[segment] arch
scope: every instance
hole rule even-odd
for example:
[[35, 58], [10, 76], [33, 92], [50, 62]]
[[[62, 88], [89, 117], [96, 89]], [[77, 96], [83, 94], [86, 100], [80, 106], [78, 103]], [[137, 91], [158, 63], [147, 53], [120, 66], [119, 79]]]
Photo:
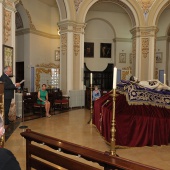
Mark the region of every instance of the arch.
[[17, 6], [16, 7], [17, 13], [18, 11], [20, 15], [23, 22], [23, 29], [28, 28], [32, 28], [36, 29], [31, 20], [31, 17], [28, 15], [30, 15], [28, 11], [24, 8], [23, 4], [19, 3], [15, 5]]
[[110, 22], [104, 19], [100, 18], [93, 18], [86, 21], [88, 24], [89, 21], [96, 20], [101, 20], [106, 23], [110, 26], [113, 32], [115, 37], [116, 37], [116, 33], [114, 28]]
[[76, 20], [75, 5], [74, 6], [72, 1], [64, 0], [56, 0], [59, 10], [60, 16], [60, 21], [67, 20]]
[[155, 2], [157, 3], [154, 3], [151, 11], [148, 16], [148, 25], [154, 25], [152, 26], [158, 25], [158, 23], [160, 16], [164, 10], [170, 3], [170, 2], [169, 2], [162, 0], [162, 1], [160, 0], [158, 1]]
[[116, 4], [120, 6], [126, 11], [130, 18], [132, 22], [132, 26], [134, 27], [137, 26], [144, 25], [144, 19], [143, 14], [141, 9], [136, 1], [132, 0], [130, 0], [134, 2], [121, 1], [113, 0], [108, 1], [106, 0], [93, 0], [91, 3], [90, 0], [85, 0], [87, 1], [83, 1], [78, 10], [77, 19], [78, 22], [85, 22], [85, 20], [87, 13], [92, 5], [93, 5], [98, 2], [99, 3], [110, 2]]

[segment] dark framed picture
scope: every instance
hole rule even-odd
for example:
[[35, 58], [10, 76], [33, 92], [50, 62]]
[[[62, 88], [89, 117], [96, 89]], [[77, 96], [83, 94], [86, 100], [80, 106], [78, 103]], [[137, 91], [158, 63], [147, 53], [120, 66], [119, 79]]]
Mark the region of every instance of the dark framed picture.
[[100, 57], [103, 58], [111, 58], [111, 50], [112, 46], [111, 45], [113, 44], [109, 43], [101, 43], [100, 46]]
[[8, 45], [3, 45], [3, 68], [7, 66], [10, 66], [12, 69], [13, 71], [13, 47], [7, 46]]
[[84, 45], [84, 57], [94, 57], [94, 43], [92, 42], [85, 42]]

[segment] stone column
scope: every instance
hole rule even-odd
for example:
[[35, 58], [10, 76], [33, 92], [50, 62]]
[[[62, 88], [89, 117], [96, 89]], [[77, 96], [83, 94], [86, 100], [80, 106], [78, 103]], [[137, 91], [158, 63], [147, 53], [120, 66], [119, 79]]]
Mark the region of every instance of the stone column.
[[[15, 75], [15, 11], [16, 13], [15, 4], [15, 0], [12, 2], [8, 1], [10, 0], [2, 1], [0, 0], [0, 23], [2, 23], [0, 27], [0, 36], [1, 34], [0, 43], [1, 45], [0, 50], [1, 54], [3, 54], [3, 44], [4, 45], [8, 46], [13, 48], [13, 61], [12, 65], [13, 69], [13, 75]], [[3, 66], [3, 62], [4, 56], [2, 55], [2, 58], [0, 58], [1, 62], [2, 61], [0, 66], [1, 68], [0, 70], [3, 70], [4, 64]], [[16, 77], [13, 77], [13, 82], [15, 78]]]
[[2, 47], [3, 45], [3, 5], [1, 1], [0, 3], [0, 24], [1, 22], [0, 27], [0, 55], [1, 53], [0, 58], [0, 62], [1, 60], [0, 65], [0, 75], [2, 75], [3, 65], [3, 61], [2, 63], [3, 59], [2, 53], [3, 51]]
[[60, 71], [61, 75], [60, 80], [60, 87], [63, 92], [63, 93], [67, 94], [69, 90], [79, 90], [83, 89], [83, 82], [84, 82], [83, 78], [84, 58], [83, 50], [84, 48], [84, 24], [80, 24], [75, 22], [69, 21], [63, 21], [65, 22], [60, 22], [58, 25], [60, 29], [61, 52], [60, 63]]
[[133, 55], [135, 63], [134, 74], [139, 80], [145, 80], [154, 79], [155, 77], [155, 46], [156, 40], [155, 42], [157, 29], [156, 27], [139, 27], [131, 30], [131, 32], [133, 36], [133, 43], [132, 47]]

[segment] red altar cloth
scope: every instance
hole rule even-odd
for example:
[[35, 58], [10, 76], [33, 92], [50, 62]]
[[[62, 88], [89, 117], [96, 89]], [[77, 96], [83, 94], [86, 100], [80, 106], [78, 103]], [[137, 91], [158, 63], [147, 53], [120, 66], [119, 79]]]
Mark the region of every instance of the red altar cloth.
[[[116, 145], [127, 146], [143, 146], [164, 145], [168, 145], [170, 142], [170, 109], [165, 108], [156, 106], [148, 105], [129, 105], [124, 94], [119, 94], [116, 98], [116, 106], [115, 110], [116, 116], [115, 114], [116, 120]], [[111, 97], [109, 93], [94, 102], [93, 123], [99, 131], [106, 141], [110, 142], [111, 135], [110, 134], [112, 115], [112, 95]]]

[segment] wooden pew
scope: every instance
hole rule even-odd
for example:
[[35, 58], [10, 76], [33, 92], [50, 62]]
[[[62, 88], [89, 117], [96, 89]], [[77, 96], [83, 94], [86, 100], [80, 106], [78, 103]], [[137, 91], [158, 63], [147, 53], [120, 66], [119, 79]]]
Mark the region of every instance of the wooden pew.
[[[80, 156], [85, 159], [89, 161], [96, 162], [100, 165], [104, 167], [104, 170], [125, 170], [156, 170], [157, 168], [152, 167], [138, 163], [125, 159], [119, 157], [108, 155], [110, 154], [106, 153], [89, 148], [75, 144], [62, 140], [52, 137], [45, 135], [32, 131], [29, 129], [25, 130], [27, 131], [21, 133], [21, 137], [22, 135], [26, 140], [26, 170], [31, 170], [31, 167], [36, 169], [39, 170], [57, 170], [58, 168], [50, 164], [51, 163], [52, 163], [61, 167], [71, 170], [95, 170], [99, 169], [92, 166], [67, 157], [67, 154], [70, 154]], [[41, 144], [41, 147], [37, 146], [34, 142], [38, 143], [43, 144], [55, 150], [54, 151], [54, 152], [48, 150], [44, 148], [43, 149]], [[66, 156], [61, 155], [57, 150], [64, 152]], [[45, 161], [49, 161], [50, 163], [49, 163]], [[37, 158], [41, 158], [41, 160], [39, 159]]]

